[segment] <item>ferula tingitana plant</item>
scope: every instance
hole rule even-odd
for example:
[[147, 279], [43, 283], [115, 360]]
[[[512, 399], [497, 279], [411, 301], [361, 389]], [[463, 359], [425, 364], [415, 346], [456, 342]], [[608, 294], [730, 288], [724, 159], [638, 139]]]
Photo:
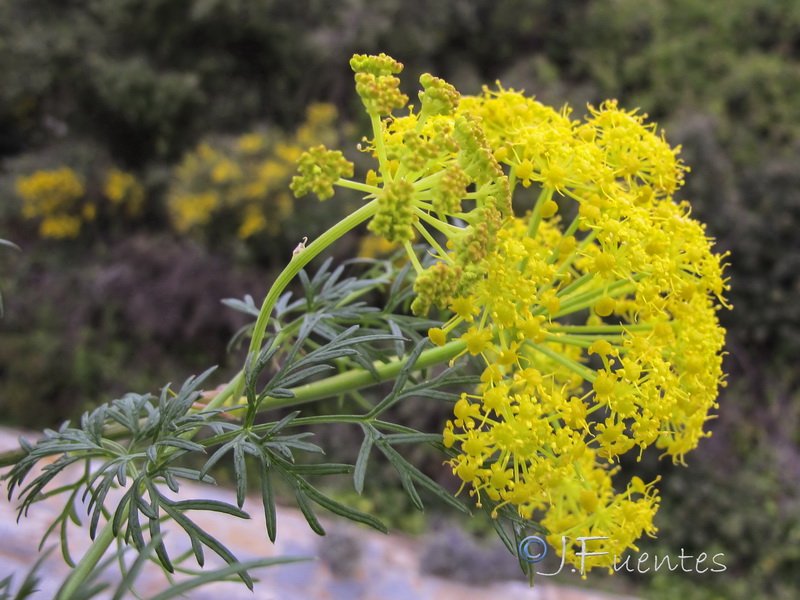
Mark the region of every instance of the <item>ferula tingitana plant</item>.
[[[561, 535], [608, 537], [593, 549], [608, 554], [586, 558], [585, 566], [609, 565], [643, 534], [651, 534], [659, 497], [652, 481], [611, 482], [619, 455], [656, 446], [678, 463], [699, 441], [723, 380], [721, 365], [724, 332], [715, 317], [727, 288], [721, 256], [714, 253], [704, 226], [691, 218], [689, 204], [672, 199], [688, 169], [644, 115], [621, 109], [613, 100], [591, 109], [582, 122], [513, 90], [485, 88], [479, 96], [461, 97], [449, 83], [424, 74], [418, 107], [406, 107], [409, 99], [398, 91], [400, 64], [383, 55], [353, 57], [357, 88], [373, 124], [374, 136], [365, 147], [379, 162], [363, 183], [351, 181], [352, 166], [337, 152], [317, 147], [300, 159], [301, 174], [292, 182], [295, 192], [313, 191], [327, 199], [335, 185], [363, 190], [370, 201], [370, 230], [390, 241], [403, 243], [417, 272], [412, 310], [423, 315], [436, 305], [445, 323], [428, 331], [433, 344], [479, 357], [484, 369], [477, 389], [462, 393], [444, 430], [444, 445], [458, 451], [448, 463], [479, 506], [486, 497], [501, 506], [512, 505], [524, 519], [539, 516], [555, 548], [561, 548]], [[530, 206], [513, 201], [516, 190], [533, 187], [538, 195]], [[417, 258], [421, 251], [434, 255], [434, 262], [424, 269]], [[415, 238], [423, 243], [423, 251], [410, 245]], [[567, 559], [579, 563], [571, 546]]]
[[[9, 496], [19, 489], [24, 514], [64, 468], [78, 462], [87, 467], [55, 491], [69, 497], [53, 528], [67, 528], [81, 496], [87, 498], [92, 545], [58, 593], [58, 600], [73, 599], [96, 572], [108, 547], [133, 545], [142, 556], [153, 555], [168, 573], [176, 569], [160, 534], [164, 519], [173, 520], [191, 539], [193, 556], [202, 567], [205, 547], [229, 565], [204, 579], [236, 573], [250, 587], [249, 568], [186, 513], [204, 509], [243, 519], [249, 481], [259, 480], [268, 537], [275, 540], [277, 526], [272, 480], [277, 476], [287, 482], [312, 530], [325, 533], [312, 505], [385, 531], [380, 520], [335, 501], [309, 482], [315, 476], [351, 472], [357, 493], [364, 492], [369, 458], [377, 449], [395, 469], [413, 504], [421, 509], [420, 485], [454, 509], [483, 511], [513, 554], [531, 531], [541, 533], [571, 563], [585, 570], [610, 566], [645, 534], [654, 534], [653, 517], [659, 503], [656, 481], [622, 480], [619, 457], [653, 450], [679, 463], [698, 444], [724, 378], [721, 368], [724, 334], [715, 314], [725, 303], [724, 257], [714, 253], [703, 226], [690, 217], [688, 204], [674, 200], [687, 168], [644, 116], [607, 101], [579, 121], [510, 89], [487, 89], [476, 97], [462, 97], [450, 84], [426, 73], [414, 107], [399, 89], [402, 65], [388, 56], [354, 56], [350, 64], [373, 131], [359, 146], [378, 163], [357, 181], [354, 166], [341, 152], [318, 145], [301, 154], [291, 188], [296, 195], [313, 192], [326, 201], [338, 186], [362, 192], [365, 203], [314, 240], [300, 242], [258, 309], [251, 297], [226, 303], [256, 318], [241, 334], [251, 336], [246, 362], [238, 374], [214, 391], [202, 391], [210, 372], [160, 396], [129, 394], [85, 415], [79, 427], [66, 426], [21, 451], [0, 457], [0, 466], [10, 465]], [[364, 222], [373, 234], [404, 248], [409, 260], [373, 261], [355, 278], [326, 261], [312, 278], [302, 268], [342, 236]], [[303, 463], [301, 456], [322, 450], [294, 429], [330, 423], [357, 425], [365, 437], [355, 465]], [[451, 403], [453, 414], [437, 433], [422, 432], [392, 421], [388, 409], [410, 396]], [[182, 479], [207, 480], [222, 458], [233, 457], [236, 506], [215, 500], [178, 498]], [[406, 460], [397, 448], [411, 443], [432, 443], [463, 485], [455, 497]], [[335, 413], [301, 417], [302, 404], [336, 398]], [[382, 381], [395, 382], [386, 398], [357, 392]], [[23, 483], [41, 459], [61, 457], [30, 483]], [[590, 555], [576, 550], [578, 537], [598, 537]], [[298, 273], [305, 293], [294, 299], [285, 288]], [[384, 307], [370, 307], [362, 299], [377, 289], [385, 299]], [[271, 410], [298, 406], [294, 412], [269, 420]], [[259, 140], [239, 140], [244, 153]], [[472, 376], [462, 369], [469, 362], [479, 368]], [[126, 490], [111, 501], [113, 486]], [[533, 576], [533, 566], [522, 560], [521, 567]]]

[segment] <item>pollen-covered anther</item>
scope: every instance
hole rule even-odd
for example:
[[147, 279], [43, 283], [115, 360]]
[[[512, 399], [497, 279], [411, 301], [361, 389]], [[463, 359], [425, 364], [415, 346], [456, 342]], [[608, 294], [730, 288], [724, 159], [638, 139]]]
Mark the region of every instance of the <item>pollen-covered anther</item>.
[[545, 218], [550, 218], [554, 216], [558, 211], [559, 207], [557, 203], [552, 200], [547, 200], [543, 205], [541, 211], [541, 215]]
[[591, 354], [597, 354], [603, 356], [607, 356], [615, 353], [611, 344], [607, 340], [601, 339], [593, 342], [590, 347], [588, 352], [591, 356]]
[[597, 395], [604, 397], [613, 393], [616, 385], [616, 376], [606, 371], [599, 371], [593, 384], [593, 388]]
[[478, 355], [490, 348], [491, 344], [492, 335], [491, 331], [484, 329], [480, 329], [473, 326], [468, 329], [468, 331], [463, 334], [460, 339], [466, 344], [466, 348], [469, 353], [473, 355]]
[[591, 271], [605, 277], [611, 276], [616, 266], [616, 259], [611, 253], [604, 252], [597, 255], [594, 259]]

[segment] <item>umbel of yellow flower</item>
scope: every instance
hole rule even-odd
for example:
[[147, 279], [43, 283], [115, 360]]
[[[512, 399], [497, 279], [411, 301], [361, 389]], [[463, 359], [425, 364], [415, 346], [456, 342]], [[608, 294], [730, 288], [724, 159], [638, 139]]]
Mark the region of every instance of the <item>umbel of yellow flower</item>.
[[[635, 478], [621, 486], [615, 465], [620, 455], [654, 446], [679, 463], [704, 435], [704, 427], [724, 379], [721, 367], [724, 333], [715, 314], [724, 302], [723, 256], [714, 254], [704, 226], [691, 218], [689, 204], [673, 200], [687, 169], [661, 135], [635, 111], [624, 111], [613, 101], [591, 109], [585, 121], [572, 120], [568, 110], [556, 111], [521, 93], [501, 88], [473, 97], [460, 97], [450, 85], [429, 75], [422, 77], [421, 107], [403, 116], [383, 118], [399, 103], [395, 76], [402, 67], [383, 56], [353, 58], [357, 80], [370, 81], [357, 87], [373, 123], [374, 138], [366, 145], [380, 163], [363, 184], [348, 180], [350, 167], [333, 172], [307, 154], [294, 189], [312, 189], [324, 175], [326, 184], [362, 189], [377, 205], [369, 229], [388, 240], [403, 242], [417, 270], [413, 311], [424, 315], [434, 306], [449, 310], [441, 326], [431, 329], [428, 337], [440, 347], [451, 342], [483, 362], [482, 384], [471, 394], [463, 394], [444, 430], [444, 444], [459, 451], [449, 464], [479, 505], [490, 500], [495, 511], [510, 504], [525, 518], [539, 518], [550, 532], [552, 546], [561, 548], [561, 536], [607, 536], [598, 556], [586, 557], [586, 567], [608, 566], [642, 535], [655, 533], [656, 488]], [[436, 261], [423, 270], [410, 243], [416, 233], [424, 239]], [[520, 188], [539, 192], [532, 205], [511, 204], [511, 197]], [[570, 546], [566, 559], [581, 563]]]

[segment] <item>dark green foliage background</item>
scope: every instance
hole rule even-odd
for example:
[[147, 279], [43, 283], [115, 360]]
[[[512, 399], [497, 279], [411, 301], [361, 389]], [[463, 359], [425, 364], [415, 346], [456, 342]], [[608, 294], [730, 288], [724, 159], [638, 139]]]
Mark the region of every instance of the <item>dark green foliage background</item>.
[[[22, 256], [3, 250], [0, 265], [6, 312], [0, 327], [0, 418], [30, 427], [51, 424], [123, 391], [148, 388], [224, 360], [226, 339], [243, 323], [217, 303], [222, 297], [263, 294], [271, 278], [270, 269], [286, 260], [290, 247], [267, 248], [253, 257], [232, 244], [203, 245], [171, 235], [159, 201], [168, 168], [203, 135], [240, 133], [265, 120], [288, 129], [298, 124], [309, 101], [334, 102], [348, 121], [361, 119], [347, 61], [353, 52], [386, 52], [406, 64], [405, 90], [413, 92], [418, 74], [430, 70], [470, 94], [496, 79], [557, 105], [570, 101], [579, 115], [586, 103], [616, 96], [625, 107], [639, 107], [661, 124], [692, 170], [682, 194], [729, 257], [733, 311], [720, 313], [729, 333], [729, 386], [722, 394], [713, 436], [690, 457], [690, 469], [668, 468], [656, 550], [676, 554], [681, 547], [726, 553], [726, 574], [641, 577], [643, 596], [700, 598], [793, 598], [800, 541], [800, 439], [797, 376], [793, 361], [800, 349], [800, 3], [793, 0], [508, 0], [371, 1], [367, 0], [71, 0], [4, 0], [0, 5], [0, 234], [24, 247]], [[19, 216], [12, 183], [17, 174], [84, 160], [108, 161], [138, 172], [151, 193], [144, 219], [71, 242], [39, 241]], [[634, 468], [653, 475], [657, 468], [645, 461]]]

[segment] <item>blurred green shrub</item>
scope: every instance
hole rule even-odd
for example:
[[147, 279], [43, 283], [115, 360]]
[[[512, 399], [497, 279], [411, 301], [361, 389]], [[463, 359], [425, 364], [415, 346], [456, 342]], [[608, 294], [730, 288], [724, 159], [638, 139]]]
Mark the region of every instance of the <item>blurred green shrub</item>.
[[188, 140], [192, 116], [196, 115], [203, 98], [197, 75], [190, 72], [177, 72], [166, 69], [156, 70], [143, 56], [115, 59], [98, 54], [86, 57], [86, 104], [91, 103], [91, 129], [108, 147], [112, 154], [127, 164], [140, 165], [147, 156], [175, 156]]
[[53, 241], [31, 239], [22, 243], [24, 252], [0, 263], [5, 305], [0, 353], [1, 421], [28, 427], [53, 426], [100, 402], [134, 388], [144, 392], [154, 389], [155, 382], [184, 378], [202, 366], [227, 364], [226, 342], [245, 323], [241, 314], [222, 308], [221, 299], [232, 295], [263, 294], [267, 279], [261, 272], [235, 265], [230, 258], [214, 255], [190, 240], [177, 240], [162, 234], [138, 234], [124, 240], [111, 240], [91, 254], [71, 246], [55, 252]]
[[0, 134], [0, 153], [16, 153], [33, 144], [42, 145], [65, 135], [91, 138], [101, 144], [126, 168], [139, 167], [159, 159], [174, 160], [206, 132], [242, 130], [265, 116], [288, 126], [302, 120], [304, 108], [335, 80], [339, 85], [350, 78], [347, 67], [325, 71], [332, 61], [329, 44], [315, 38], [321, 26], [340, 20], [350, 13], [350, 3], [292, 2], [285, 0], [258, 0], [251, 2], [230, 2], [219, 0], [124, 0], [117, 2], [90, 1], [54, 5], [43, 0], [9, 0], [0, 6], [0, 122], [9, 124]]

